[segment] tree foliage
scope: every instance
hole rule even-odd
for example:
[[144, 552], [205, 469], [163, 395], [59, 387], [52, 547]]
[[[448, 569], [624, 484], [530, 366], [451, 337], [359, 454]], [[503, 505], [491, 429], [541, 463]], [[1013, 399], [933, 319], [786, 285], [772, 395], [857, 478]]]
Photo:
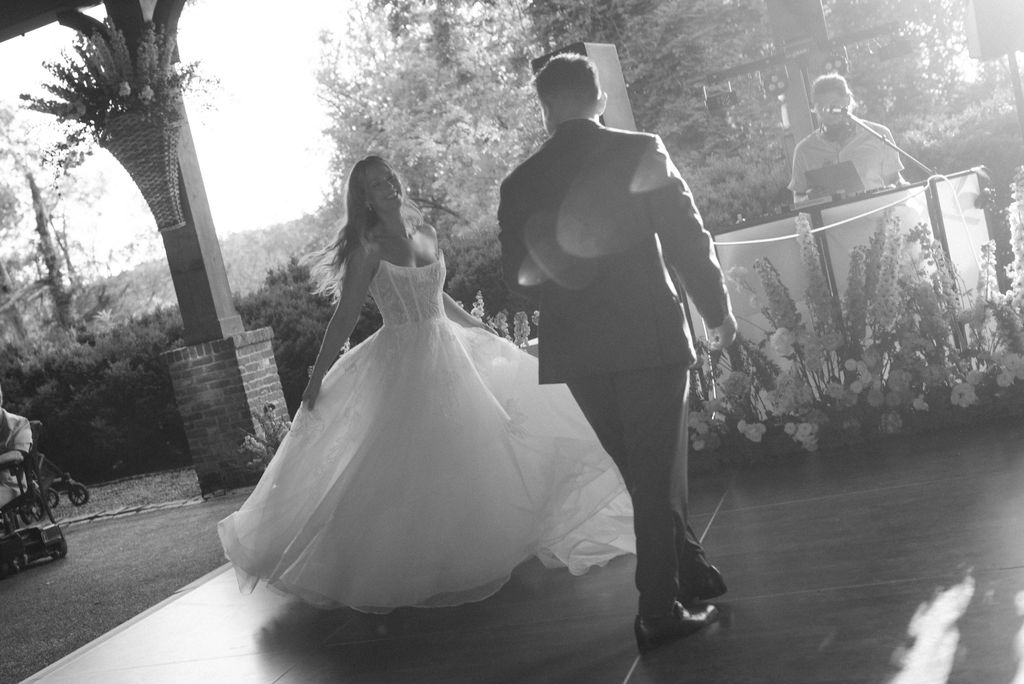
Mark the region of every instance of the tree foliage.
[[540, 140], [540, 114], [529, 91], [527, 23], [513, 2], [373, 2], [353, 9], [344, 33], [323, 36], [323, 62], [318, 75], [322, 97], [333, 121], [327, 132], [334, 146], [331, 165], [336, 206], [340, 207], [349, 168], [364, 155], [376, 153], [389, 160], [407, 179], [409, 194], [443, 235], [494, 227], [498, 183]]
[[18, 344], [4, 344], [0, 349], [0, 376], [3, 380], [5, 399], [11, 411], [43, 422], [42, 451], [59, 466], [86, 483], [189, 464], [189, 457], [183, 425], [175, 404], [170, 377], [161, 353], [181, 343], [181, 321], [175, 310], [164, 309], [116, 326], [104, 326], [101, 321], [71, 337], [49, 340], [31, 340]]
[[[791, 139], [787, 139], [778, 102], [762, 98], [757, 72], [730, 79], [741, 100], [723, 116], [707, 113], [700, 87], [716, 72], [771, 55], [775, 49], [765, 2], [757, 0], [533, 0], [520, 2], [452, 0], [366, 0], [352, 10], [352, 20], [343, 34], [323, 36], [322, 96], [330, 111], [335, 191], [331, 211], [340, 215], [347, 169], [366, 153], [380, 152], [405, 174], [410, 193], [445, 237], [480, 230], [493, 239], [498, 185], [507, 172], [541, 144], [543, 136], [530, 82], [529, 60], [578, 41], [615, 44], [638, 128], [659, 133], [691, 187], [708, 226], [723, 229], [739, 220], [772, 214], [788, 203]], [[960, 0], [824, 0], [823, 9], [832, 39], [860, 35], [846, 45], [852, 68], [849, 77], [863, 116], [886, 123], [908, 148], [946, 163], [939, 171], [957, 171], [984, 162], [955, 141], [969, 131], [941, 124], [959, 117], [969, 102], [990, 101], [980, 109], [989, 114], [973, 121], [970, 129], [983, 132], [1004, 126], [1008, 101], [996, 102], [991, 93], [1009, 91], [999, 64], [977, 64], [965, 57], [964, 6]], [[489, 283], [495, 268], [477, 268], [488, 251], [479, 237], [451, 251], [449, 265], [457, 271], [462, 252], [473, 260], [473, 269]], [[1001, 152], [993, 183], [1007, 188], [1010, 177], [1002, 169], [1024, 161], [1017, 146]], [[448, 283], [467, 292], [474, 289], [459, 275]], [[506, 294], [484, 298], [501, 309], [507, 304]], [[908, 168], [908, 178], [924, 177]]]

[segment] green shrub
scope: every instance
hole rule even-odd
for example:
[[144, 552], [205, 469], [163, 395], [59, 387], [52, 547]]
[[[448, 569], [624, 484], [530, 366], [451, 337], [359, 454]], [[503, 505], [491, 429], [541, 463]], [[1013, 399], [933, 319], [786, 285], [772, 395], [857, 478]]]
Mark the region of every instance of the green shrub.
[[181, 344], [181, 321], [175, 309], [155, 312], [110, 329], [80, 332], [77, 337], [7, 346], [0, 355], [0, 376], [4, 384], [7, 409], [43, 423], [39, 449], [57, 465], [88, 483], [129, 475], [188, 465], [190, 461], [182, 421], [176, 409], [170, 377], [160, 353]]
[[488, 315], [494, 315], [500, 310], [512, 308], [509, 292], [502, 279], [500, 244], [496, 234], [491, 231], [480, 230], [470, 234], [450, 238], [441, 245], [445, 255], [447, 272], [446, 291], [466, 308], [471, 307], [478, 293], [482, 293]]
[[[274, 354], [289, 414], [293, 416], [300, 406], [302, 393], [308, 380], [307, 370], [314, 363], [324, 331], [334, 310], [333, 304], [326, 298], [314, 295], [308, 267], [293, 258], [287, 265], [269, 272], [262, 288], [248, 295], [236, 299], [236, 306], [248, 330], [270, 326], [274, 332]], [[351, 339], [352, 345], [360, 342], [379, 328], [381, 324], [380, 314], [371, 302], [367, 302]]]

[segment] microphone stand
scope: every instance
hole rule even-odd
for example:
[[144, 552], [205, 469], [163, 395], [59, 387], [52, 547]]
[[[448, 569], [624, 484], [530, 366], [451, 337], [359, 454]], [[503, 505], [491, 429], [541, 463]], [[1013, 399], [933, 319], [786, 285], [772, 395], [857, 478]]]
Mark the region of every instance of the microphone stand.
[[872, 135], [879, 140], [885, 145], [896, 151], [911, 161], [926, 173], [929, 179], [936, 174], [931, 169], [888, 139], [870, 127], [862, 120], [854, 116], [848, 111], [843, 111], [845, 118], [849, 120]]

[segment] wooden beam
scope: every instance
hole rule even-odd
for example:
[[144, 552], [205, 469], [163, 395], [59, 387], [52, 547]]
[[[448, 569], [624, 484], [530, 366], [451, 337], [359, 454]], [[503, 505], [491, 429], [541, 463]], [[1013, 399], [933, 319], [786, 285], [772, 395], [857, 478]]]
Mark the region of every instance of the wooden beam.
[[0, 42], [19, 36], [52, 23], [58, 20], [58, 14], [101, 4], [101, 0], [4, 0], [0, 5]]
[[141, 39], [144, 27], [143, 15], [138, 0], [104, 0], [107, 15], [111, 22], [124, 34], [129, 50], [134, 54]]
[[158, 0], [154, 13], [153, 19], [156, 24], [164, 26], [169, 33], [176, 32], [179, 18], [186, 0]]
[[62, 25], [72, 29], [85, 36], [90, 36], [98, 32], [109, 39], [109, 32], [106, 25], [102, 22], [90, 16], [84, 14], [78, 11], [58, 13], [57, 18], [58, 22]]

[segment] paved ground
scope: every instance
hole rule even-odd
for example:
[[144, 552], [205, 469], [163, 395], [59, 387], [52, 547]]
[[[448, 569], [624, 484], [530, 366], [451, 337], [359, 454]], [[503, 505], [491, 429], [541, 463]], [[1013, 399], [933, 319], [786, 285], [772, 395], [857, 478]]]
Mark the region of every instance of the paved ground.
[[173, 594], [177, 590], [221, 565], [225, 561], [215, 532], [216, 522], [237, 508], [244, 499], [245, 493], [228, 495], [200, 503], [71, 525], [66, 531], [69, 554], [63, 561], [40, 561], [23, 572], [0, 581], [0, 684], [20, 681]]
[[[529, 560], [518, 567], [506, 587], [485, 601], [451, 608], [400, 609], [384, 617], [313, 609], [262, 588], [251, 594], [239, 594], [233, 572], [216, 572], [49, 669], [37, 681], [51, 684], [176, 684], [196, 682], [235, 684], [757, 684], [1024, 684], [1024, 423], [988, 426], [908, 437], [842, 454], [813, 455], [691, 481], [693, 524], [727, 579], [730, 591], [718, 601], [723, 619], [698, 634], [638, 658], [630, 631], [635, 609], [634, 556], [621, 557], [578, 578]], [[181, 509], [177, 525], [192, 525], [210, 544], [213, 523], [233, 502]], [[144, 518], [116, 529], [113, 522], [91, 523], [75, 534], [80, 545], [87, 530], [116, 548], [131, 541], [115, 537], [117, 531], [136, 533]], [[93, 581], [99, 596], [116, 596], [121, 584], [158, 583], [152, 563], [142, 564], [156, 578], [146, 581], [138, 570], [122, 569], [118, 580]], [[171, 518], [158, 513], [148, 532], [162, 535]], [[166, 545], [151, 547], [169, 565], [177, 561]], [[110, 562], [111, 569], [136, 560], [129, 556]]]

